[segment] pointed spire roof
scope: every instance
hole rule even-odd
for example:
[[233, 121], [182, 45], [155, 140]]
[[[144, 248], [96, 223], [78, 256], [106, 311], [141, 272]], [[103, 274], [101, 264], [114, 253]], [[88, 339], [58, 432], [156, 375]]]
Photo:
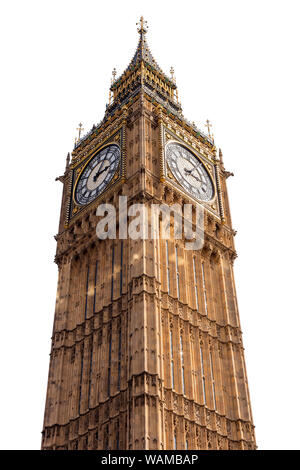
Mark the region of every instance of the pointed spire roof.
[[155, 60], [151, 52], [146, 40], [146, 35], [148, 28], [147, 23], [142, 16], [139, 23], [136, 24], [139, 25], [138, 32], [140, 36], [137, 48], [135, 53], [129, 65], [126, 70], [131, 70], [139, 63], [143, 61], [148, 64], [152, 67], [159, 72], [163, 74], [163, 72]]
[[110, 104], [107, 106], [105, 115], [106, 117], [112, 114], [123, 105], [127, 103], [142, 90], [155, 102], [155, 101], [166, 108], [171, 112], [181, 115], [181, 106], [178, 100], [177, 86], [172, 68], [171, 77], [167, 76], [159, 66], [154, 58], [146, 41], [146, 36], [148, 27], [146, 22], [142, 16], [138, 24], [139, 39], [137, 48], [133, 57], [130, 63], [123, 73], [117, 79], [114, 75], [110, 89], [111, 93], [110, 98]]
[[113, 70], [109, 98], [109, 104], [107, 104], [105, 114], [103, 120], [88, 133], [75, 143], [75, 149], [80, 146], [83, 142], [91, 138], [91, 135], [101, 127], [125, 105], [132, 102], [141, 90], [146, 93], [153, 103], [155, 103], [164, 108], [168, 114], [173, 114], [183, 121], [188, 126], [192, 128], [197, 137], [201, 137], [213, 145], [212, 137], [206, 135], [183, 117], [181, 105], [178, 99], [176, 80], [174, 76], [174, 70], [172, 66], [170, 72], [170, 77], [164, 73], [155, 60], [150, 50], [146, 40], [147, 29], [148, 29], [147, 23], [142, 16], [138, 24], [139, 39], [136, 51], [129, 65], [120, 76], [116, 79], [116, 69]]
[[146, 36], [148, 28], [147, 23], [142, 16], [137, 24], [138, 26], [139, 39], [136, 51], [129, 65], [124, 71], [118, 78], [113, 80], [111, 90], [116, 89], [120, 83], [128, 74], [132, 72], [138, 68], [143, 64], [150, 69], [158, 74], [169, 86], [173, 88], [177, 88], [175, 83], [170, 77], [165, 74], [154, 58], [147, 43]]

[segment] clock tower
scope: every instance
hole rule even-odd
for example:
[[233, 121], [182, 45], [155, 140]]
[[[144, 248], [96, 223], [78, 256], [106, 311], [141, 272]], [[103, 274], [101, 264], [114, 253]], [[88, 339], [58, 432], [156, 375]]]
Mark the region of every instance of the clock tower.
[[[58, 288], [52, 337], [48, 383], [42, 439], [42, 449], [160, 449], [256, 449], [233, 270], [236, 254], [225, 179], [231, 174], [225, 170], [221, 150], [217, 150], [209, 130], [207, 135], [183, 116], [173, 72], [169, 78], [156, 63], [146, 41], [147, 23], [140, 18], [138, 47], [128, 67], [118, 78], [114, 77], [110, 90], [110, 100], [102, 121], [76, 142], [71, 160], [68, 156], [65, 172], [59, 179], [63, 184], [63, 191], [55, 261], [58, 266]], [[201, 207], [203, 239], [200, 248], [187, 249], [187, 236], [176, 234], [176, 208], [182, 208], [191, 207], [192, 227], [196, 224], [195, 213]], [[128, 224], [133, 220], [130, 206], [138, 205], [140, 213], [150, 214], [152, 205], [172, 206], [168, 238], [162, 232], [163, 217], [159, 217], [154, 229], [150, 227], [151, 218], [140, 224], [139, 236], [130, 236]], [[107, 216], [105, 227], [113, 227], [104, 234], [99, 233], [99, 222]]]

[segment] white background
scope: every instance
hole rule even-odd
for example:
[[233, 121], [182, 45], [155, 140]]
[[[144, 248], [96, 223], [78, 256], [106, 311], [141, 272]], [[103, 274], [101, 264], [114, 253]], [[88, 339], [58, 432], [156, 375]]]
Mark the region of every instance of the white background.
[[236, 245], [239, 256], [236, 261], [235, 272], [257, 442], [260, 449], [299, 449], [299, 249], [299, 68], [299, 2], [290, 0], [206, 1], [120, 1], [108, 2], [88, 0], [2, 1], [0, 24], [1, 58], [1, 236], [1, 385], [0, 389], [1, 419], [1, 449], [39, 449], [42, 426], [58, 268], [53, 262], [62, 186], [55, 178], [64, 172], [66, 153], [72, 150], [77, 125], [82, 120], [86, 132], [103, 118], [113, 66], [121, 74], [134, 54], [138, 39], [136, 23], [143, 13], [149, 24], [148, 42], [155, 58], [166, 73], [174, 66], [184, 115], [203, 129], [207, 117], [212, 121], [216, 144], [222, 148], [226, 168], [236, 174], [228, 182], [234, 228], [238, 230]]

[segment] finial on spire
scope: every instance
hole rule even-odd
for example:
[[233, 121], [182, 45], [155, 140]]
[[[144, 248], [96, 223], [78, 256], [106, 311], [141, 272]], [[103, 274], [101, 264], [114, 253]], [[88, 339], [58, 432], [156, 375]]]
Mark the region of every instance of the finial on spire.
[[116, 77], [117, 73], [116, 68], [113, 68], [111, 82], [111, 84], [109, 92], [109, 106], [112, 102], [112, 92], [111, 88], [115, 81], [116, 81]]
[[206, 122], [205, 127], [207, 127], [208, 131], [208, 135], [211, 139], [212, 137], [212, 136], [210, 132], [210, 130], [212, 126], [209, 120], [207, 118]]
[[85, 131], [84, 130], [82, 123], [80, 121], [79, 126], [76, 130], [78, 131], [78, 140], [80, 140], [81, 136], [81, 132]]
[[141, 16], [140, 21], [137, 23], [136, 24], [138, 27], [137, 32], [138, 30], [139, 34], [146, 34], [148, 29], [147, 21], [145, 21], [143, 16]]
[[111, 87], [113, 83], [113, 79], [111, 77], [111, 85], [109, 91], [109, 106], [112, 102], [112, 94]]
[[[170, 69], [171, 81], [174, 83], [172, 84], [176, 84], [176, 79], [174, 75], [175, 72], [173, 67], [172, 65]], [[177, 103], [179, 103], [178, 98], [178, 91], [176, 87], [173, 91], [173, 95], [171, 96], [176, 99]]]
[[174, 76], [174, 71], [175, 73], [173, 66], [170, 68], [171, 79], [175, 84], [176, 80]]
[[223, 164], [223, 156], [222, 151], [219, 147], [219, 159], [222, 166]]
[[82, 128], [82, 124], [80, 121], [79, 126], [76, 130], [78, 131], [78, 137], [75, 137], [74, 147], [75, 145], [76, 147], [76, 145], [80, 140], [81, 136], [81, 132], [85, 131], [84, 130], [83, 126]]
[[66, 163], [66, 171], [69, 167], [70, 163], [70, 153], [67, 154]]

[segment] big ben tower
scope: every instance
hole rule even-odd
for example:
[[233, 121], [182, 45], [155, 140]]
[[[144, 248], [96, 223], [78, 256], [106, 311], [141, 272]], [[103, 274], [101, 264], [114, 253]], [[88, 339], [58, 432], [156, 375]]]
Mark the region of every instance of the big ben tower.
[[[139, 35], [138, 47], [127, 69], [117, 78], [114, 72], [110, 92], [110, 99], [103, 120], [77, 141], [62, 177], [63, 192], [57, 243], [56, 261], [59, 273], [42, 441], [42, 449], [121, 449], [162, 449], [256, 449], [232, 263], [236, 256], [226, 183], [229, 173], [225, 170], [221, 150], [216, 149], [208, 124], [208, 134], [199, 130], [183, 116], [173, 72], [169, 78], [156, 63], [146, 41], [147, 23], [141, 18], [138, 29]], [[162, 235], [162, 216], [154, 229], [144, 233], [141, 226], [148, 227], [150, 220], [140, 226], [140, 236], [129, 236], [128, 226], [133, 215], [129, 207], [137, 203], [141, 213], [149, 214], [153, 205], [191, 207], [193, 217], [198, 207], [202, 209], [204, 237], [200, 249], [187, 249], [187, 239], [175, 232], [175, 211], [171, 213], [168, 238]], [[115, 229], [99, 237], [99, 222], [107, 217], [106, 229], [114, 223], [114, 213], [100, 211], [99, 206], [115, 208]]]

